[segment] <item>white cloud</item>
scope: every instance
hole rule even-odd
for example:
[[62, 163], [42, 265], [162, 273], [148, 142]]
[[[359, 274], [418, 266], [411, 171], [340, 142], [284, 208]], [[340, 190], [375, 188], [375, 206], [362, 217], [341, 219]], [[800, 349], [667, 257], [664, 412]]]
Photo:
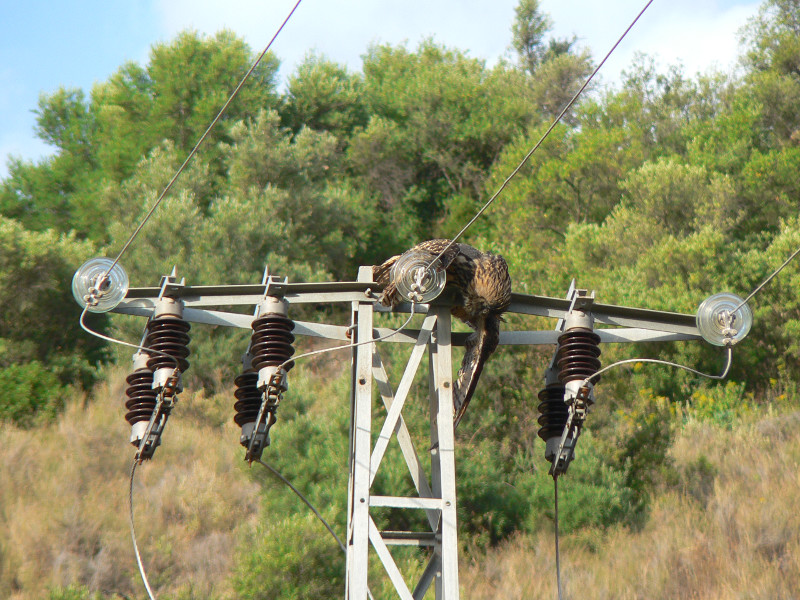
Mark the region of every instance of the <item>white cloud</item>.
[[[603, 78], [607, 81], [618, 81], [620, 72], [630, 65], [635, 54], [639, 52], [652, 56], [661, 67], [681, 63], [689, 76], [716, 66], [725, 71], [735, 64], [738, 54], [738, 30], [757, 12], [760, 2], [751, 0], [704, 2], [693, 0], [674, 0], [670, 3], [654, 2], [645, 12], [623, 41], [603, 68]], [[545, 0], [542, 4], [544, 10], [551, 13], [556, 24], [557, 36], [577, 35], [581, 43], [590, 47], [597, 62], [604, 56], [644, 6], [644, 2], [606, 2], [601, 5], [583, 0], [562, 1], [556, 0]]]

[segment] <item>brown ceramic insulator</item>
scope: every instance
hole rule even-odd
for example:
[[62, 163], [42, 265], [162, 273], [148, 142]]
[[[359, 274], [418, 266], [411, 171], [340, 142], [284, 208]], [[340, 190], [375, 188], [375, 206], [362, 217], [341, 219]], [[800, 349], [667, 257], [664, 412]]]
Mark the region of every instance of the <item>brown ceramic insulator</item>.
[[125, 404], [129, 412], [125, 416], [126, 420], [131, 426], [138, 422], [145, 421], [149, 421], [156, 405], [156, 390], [152, 390], [153, 374], [149, 369], [139, 369], [127, 377], [126, 381], [129, 387], [126, 390], [126, 395], [128, 399]]
[[257, 388], [258, 378], [258, 373], [254, 371], [248, 371], [238, 376], [235, 380], [235, 384], [237, 388], [234, 395], [237, 400], [234, 405], [236, 413], [234, 417], [234, 422], [241, 427], [246, 424], [255, 422], [262, 402], [262, 395]]
[[274, 313], [268, 313], [258, 318], [253, 321], [253, 332], [251, 340], [252, 367], [257, 371], [266, 366], [279, 366], [285, 363], [284, 370], [289, 371], [293, 366], [294, 362], [287, 362], [294, 353], [293, 343], [295, 338], [291, 332], [294, 327], [294, 322], [286, 316]]
[[[576, 328], [563, 333], [558, 339], [559, 345], [556, 357], [556, 361], [559, 372], [559, 381], [563, 384], [576, 380], [583, 380], [592, 376], [600, 369], [601, 363], [599, 359], [601, 352], [599, 346], [600, 336], [591, 330]], [[594, 380], [595, 384], [599, 379], [598, 378]]]
[[179, 317], [171, 316], [156, 317], [148, 323], [144, 346], [149, 349], [154, 350], [164, 354], [153, 353], [147, 363], [148, 368], [154, 372], [160, 368], [175, 368], [177, 362], [181, 374], [189, 369], [189, 363], [186, 359], [190, 353], [188, 348], [190, 324]]
[[565, 389], [563, 384], [553, 383], [540, 391], [538, 395], [540, 402], [537, 408], [540, 414], [538, 422], [541, 427], [538, 432], [539, 437], [546, 441], [551, 438], [561, 436], [568, 420], [568, 408], [564, 401], [564, 395]]

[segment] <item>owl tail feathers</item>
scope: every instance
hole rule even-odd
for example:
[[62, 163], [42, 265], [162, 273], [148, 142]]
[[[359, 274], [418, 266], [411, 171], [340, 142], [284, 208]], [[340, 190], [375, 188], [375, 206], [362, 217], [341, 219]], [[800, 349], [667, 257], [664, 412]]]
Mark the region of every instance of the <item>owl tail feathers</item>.
[[467, 340], [465, 347], [465, 354], [458, 372], [453, 392], [454, 412], [454, 428], [458, 426], [474, 393], [485, 363], [494, 352], [499, 342], [499, 319], [494, 315], [489, 315], [476, 324], [476, 330]]

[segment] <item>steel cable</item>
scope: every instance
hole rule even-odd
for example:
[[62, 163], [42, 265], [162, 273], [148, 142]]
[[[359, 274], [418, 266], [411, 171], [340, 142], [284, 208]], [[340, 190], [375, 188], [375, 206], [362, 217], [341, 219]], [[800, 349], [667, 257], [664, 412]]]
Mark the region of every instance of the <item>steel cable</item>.
[[259, 463], [268, 470], [295, 493], [308, 507], [313, 513], [322, 523], [336, 541], [342, 551], [346, 553], [346, 547], [342, 541], [322, 515], [300, 491], [287, 479], [278, 471], [269, 464], [264, 462], [260, 459], [256, 459], [255, 462]]
[[736, 313], [740, 308], [746, 304], [759, 292], [774, 278], [800, 253], [800, 247], [795, 252], [790, 255], [788, 259], [771, 274], [748, 295], [738, 306], [731, 311], [731, 313]]
[[510, 182], [514, 178], [551, 133], [567, 112], [571, 108], [611, 55], [638, 21], [654, 0], [649, 0], [618, 39], [571, 99], [564, 107], [545, 132], [495, 192], [483, 206], [461, 230], [452, 238], [450, 242], [431, 262], [428, 266], [429, 269], [467, 230], [489, 207], [504, 190]]
[[129, 519], [131, 536], [135, 555], [139, 571], [141, 577], [147, 593], [150, 600], [155, 600], [155, 597], [150, 586], [141, 557], [137, 542], [134, 521], [133, 492], [134, 480], [136, 468], [139, 463], [138, 459], [134, 459], [130, 473], [129, 490]]
[[414, 316], [416, 303], [412, 302], [411, 307], [410, 314], [403, 324], [398, 327], [387, 334], [380, 337], [365, 341], [310, 351], [293, 357], [278, 366], [278, 369], [284, 369], [288, 364], [293, 363], [299, 359], [334, 351], [338, 350], [349, 349], [364, 345], [376, 343], [387, 339], [395, 335], [404, 329], [410, 322]]
[[726, 363], [722, 373], [719, 375], [711, 375], [680, 364], [658, 359], [644, 359], [640, 358], [632, 359], [627, 359], [615, 362], [608, 366], [599, 370], [595, 373], [581, 382], [581, 388], [585, 385], [611, 369], [621, 365], [628, 364], [642, 363], [657, 364], [671, 367], [681, 369], [706, 378], [716, 380], [722, 380], [728, 375], [732, 362], [732, 345], [726, 346]]
[[257, 67], [302, 1], [298, 0], [266, 46], [246, 73], [195, 145], [143, 219], [125, 243], [104, 276], [105, 277], [116, 265], [143, 228], [192, 159], [211, 131], [220, 119], [246, 82]]

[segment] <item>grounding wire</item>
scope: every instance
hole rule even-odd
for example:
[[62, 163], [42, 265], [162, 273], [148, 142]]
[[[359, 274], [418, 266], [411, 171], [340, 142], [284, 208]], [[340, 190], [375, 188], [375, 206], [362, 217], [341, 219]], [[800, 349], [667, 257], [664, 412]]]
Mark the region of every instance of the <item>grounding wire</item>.
[[555, 128], [567, 112], [575, 103], [595, 76], [654, 0], [649, 0], [599, 63], [571, 99], [564, 107], [545, 132], [490, 198], [463, 228], [458, 232], [438, 255], [429, 263], [428, 268], [436, 262], [466, 231], [490, 206], [504, 190], [512, 179], [516, 176]]
[[332, 528], [331, 526], [321, 514], [311, 503], [292, 483], [273, 467], [260, 459], [255, 459], [255, 462], [259, 463], [268, 470], [295, 493], [308, 507], [313, 513], [322, 523], [334, 538], [342, 551], [346, 553], [346, 547], [342, 541]]
[[213, 128], [221, 118], [246, 82], [257, 67], [300, 4], [302, 0], [297, 1], [266, 46], [243, 77], [205, 131], [201, 136], [182, 164], [156, 200], [154, 204], [128, 239], [106, 272], [102, 277], [106, 277], [118, 262], [156, 210], [179, 177], [188, 165]]
[[134, 479], [136, 468], [139, 463], [138, 459], [134, 459], [131, 469], [130, 475], [129, 496], [129, 517], [131, 536], [136, 560], [142, 580], [150, 600], [156, 600], [150, 586], [141, 557], [137, 542], [134, 521], [133, 494]]
[[562, 600], [562, 589], [560, 563], [559, 536], [559, 516], [558, 493], [558, 475], [554, 473], [553, 477], [554, 485], [554, 527], [556, 574], [557, 586], [558, 600]]
[[299, 359], [334, 351], [338, 350], [349, 349], [364, 345], [376, 343], [387, 339], [395, 335], [404, 329], [410, 322], [414, 316], [416, 303], [412, 301], [410, 314], [404, 323], [384, 336], [365, 341], [316, 350], [307, 352], [288, 359], [278, 366], [278, 369], [285, 369], [288, 365], [293, 363]]

